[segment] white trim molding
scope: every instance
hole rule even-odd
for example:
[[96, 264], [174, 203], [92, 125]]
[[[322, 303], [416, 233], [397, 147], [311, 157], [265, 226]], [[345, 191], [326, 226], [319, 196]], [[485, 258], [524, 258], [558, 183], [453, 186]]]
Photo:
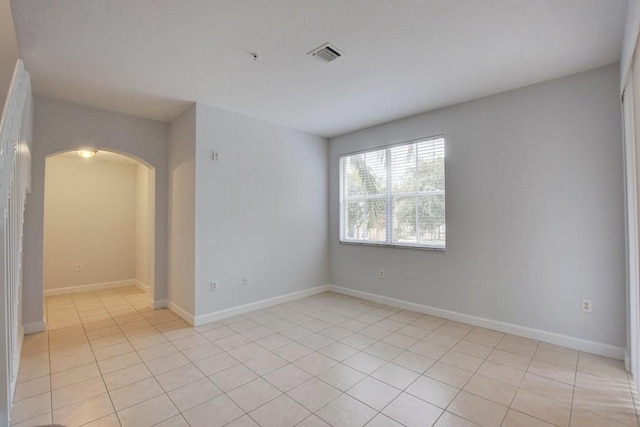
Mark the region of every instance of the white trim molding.
[[135, 279], [127, 279], [129, 280], [124, 280], [82, 285], [71, 286], [52, 289], [44, 289], [44, 297], [50, 296], [83, 292], [101, 290], [114, 288], [128, 286], [138, 286]]
[[154, 301], [154, 308], [160, 308], [167, 307], [173, 312], [192, 325], [198, 326], [279, 304], [303, 298], [324, 292], [330, 291], [359, 298], [378, 303], [452, 320], [545, 342], [621, 360], [628, 359], [624, 348], [541, 330], [437, 308], [352, 289], [331, 285], [323, 285], [312, 288], [258, 301], [201, 315], [194, 316], [181, 307], [170, 301], [164, 300]]
[[299, 291], [242, 305], [205, 314], [195, 316], [194, 322], [194, 326], [198, 326], [230, 317], [246, 313], [252, 311], [295, 300], [331, 290], [331, 285], [323, 285]]
[[624, 348], [541, 330], [474, 316], [424, 305], [352, 289], [330, 285], [331, 291], [402, 309], [418, 312], [468, 324], [528, 338], [595, 354], [622, 360], [624, 359], [625, 352]]
[[132, 279], [133, 283], [137, 288], [146, 293], [148, 293], [151, 289], [151, 285], [145, 284], [139, 280], [137, 279]]
[[194, 316], [186, 310], [174, 303], [172, 302], [162, 301], [160, 301], [165, 303], [165, 307], [167, 307], [173, 312], [179, 316], [190, 324], [195, 326], [194, 321]]
[[45, 331], [46, 327], [46, 322], [43, 320], [41, 321], [29, 323], [23, 325], [23, 333], [26, 335]]
[[170, 303], [169, 302], [169, 301], [165, 299], [166, 300], [159, 300], [151, 301], [151, 306], [155, 311], [155, 309], [168, 308]]

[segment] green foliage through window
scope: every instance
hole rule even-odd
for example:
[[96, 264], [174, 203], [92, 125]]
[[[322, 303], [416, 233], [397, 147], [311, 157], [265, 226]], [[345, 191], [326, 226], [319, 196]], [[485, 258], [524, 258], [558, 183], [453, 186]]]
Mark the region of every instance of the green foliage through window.
[[444, 137], [435, 137], [340, 157], [340, 187], [341, 241], [346, 242], [419, 247], [440, 248], [444, 249], [446, 241], [445, 208], [445, 170]]

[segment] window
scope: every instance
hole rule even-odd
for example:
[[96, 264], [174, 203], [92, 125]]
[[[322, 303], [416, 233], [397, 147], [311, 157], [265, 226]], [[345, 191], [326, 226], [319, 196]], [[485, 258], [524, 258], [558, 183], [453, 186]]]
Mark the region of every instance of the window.
[[340, 157], [340, 242], [352, 243], [444, 249], [446, 241], [445, 210], [445, 179], [444, 136], [439, 136], [347, 155]]

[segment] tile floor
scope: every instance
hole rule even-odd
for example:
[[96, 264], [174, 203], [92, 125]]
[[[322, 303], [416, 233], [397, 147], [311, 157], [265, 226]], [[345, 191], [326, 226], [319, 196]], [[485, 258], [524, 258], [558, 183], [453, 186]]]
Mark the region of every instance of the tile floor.
[[638, 426], [634, 389], [620, 361], [386, 306], [333, 293], [325, 293], [193, 328], [168, 310], [149, 310], [146, 296], [132, 287], [46, 298], [49, 332], [26, 336], [12, 416], [14, 427], [53, 423], [69, 426], [295, 426], [490, 426]]

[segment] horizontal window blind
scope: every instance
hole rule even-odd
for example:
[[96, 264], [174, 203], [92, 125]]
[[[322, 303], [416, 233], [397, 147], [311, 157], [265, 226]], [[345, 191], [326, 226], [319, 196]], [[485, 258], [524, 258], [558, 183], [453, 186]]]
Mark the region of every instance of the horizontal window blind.
[[340, 239], [344, 242], [445, 249], [446, 244], [445, 201], [445, 138], [440, 136], [343, 156], [340, 160]]

